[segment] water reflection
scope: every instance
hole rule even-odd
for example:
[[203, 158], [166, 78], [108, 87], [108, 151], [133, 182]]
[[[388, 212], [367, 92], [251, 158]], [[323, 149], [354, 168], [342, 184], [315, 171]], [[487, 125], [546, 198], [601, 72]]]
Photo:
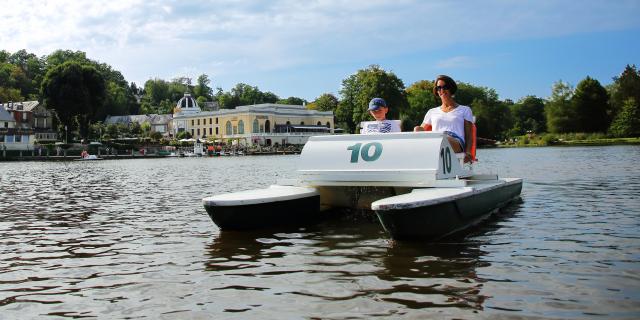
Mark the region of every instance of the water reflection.
[[[304, 285], [290, 286], [278, 295], [290, 296], [297, 303], [310, 303], [317, 300], [329, 302], [376, 303], [402, 309], [445, 308], [481, 310], [488, 295], [482, 294], [484, 279], [477, 277], [476, 268], [489, 266], [483, 259], [484, 252], [480, 242], [468, 241], [462, 238], [447, 242], [400, 242], [389, 239], [375, 219], [361, 215], [337, 219], [306, 228], [284, 231], [237, 232], [223, 231], [212, 240], [207, 251], [209, 258], [205, 263], [206, 271], [235, 276], [254, 276], [261, 279], [261, 286], [244, 286], [232, 285], [215, 288], [224, 291], [250, 290], [267, 291], [272, 289], [267, 283], [280, 283], [289, 277], [302, 277]], [[474, 235], [480, 235], [493, 230], [496, 226], [475, 230]], [[389, 312], [377, 316], [390, 316]]]

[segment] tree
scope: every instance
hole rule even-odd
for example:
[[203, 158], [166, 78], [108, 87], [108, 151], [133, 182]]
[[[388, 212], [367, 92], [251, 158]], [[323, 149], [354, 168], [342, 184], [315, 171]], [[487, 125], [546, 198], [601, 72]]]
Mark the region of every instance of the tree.
[[636, 65], [627, 65], [622, 73], [618, 76], [613, 78], [614, 82], [610, 87], [610, 102], [609, 119], [613, 119], [616, 118], [616, 114], [623, 109], [623, 107], [629, 98], [633, 98], [636, 102], [640, 102], [640, 71], [636, 69]]
[[558, 133], [577, 132], [574, 130], [577, 128], [575, 120], [577, 115], [574, 105], [570, 102], [573, 94], [573, 88], [567, 83], [565, 83], [560, 80], [553, 85], [552, 90], [552, 94], [545, 106], [545, 113], [547, 120], [547, 125], [549, 132]]
[[345, 126], [348, 131], [354, 132], [357, 124], [366, 120], [372, 120], [367, 110], [369, 101], [375, 97], [383, 98], [387, 103], [389, 107], [388, 119], [398, 119], [400, 114], [406, 109], [408, 105], [403, 82], [394, 73], [386, 71], [376, 65], [372, 65], [365, 69], [359, 70], [354, 74], [343, 80], [340, 92], [341, 96], [341, 100], [336, 112], [336, 117], [339, 123]]
[[609, 126], [610, 122], [608, 118], [609, 103], [608, 105], [609, 98], [605, 89], [597, 80], [587, 77], [576, 86], [572, 100], [576, 113], [575, 120], [578, 132], [605, 132]]
[[408, 108], [403, 113], [401, 117], [403, 121], [404, 130], [412, 130], [413, 127], [421, 124], [428, 109], [435, 107], [440, 104], [440, 102], [433, 93], [433, 82], [428, 80], [421, 80], [414, 83], [407, 88], [406, 91], [408, 103]]
[[210, 80], [206, 74], [203, 74], [198, 77], [196, 86], [194, 88], [194, 94], [195, 98], [202, 97], [206, 98], [205, 102], [206, 101], [210, 101], [212, 99], [213, 95], [213, 91], [211, 87], [209, 85], [211, 81]]
[[473, 109], [473, 113], [476, 119], [477, 131], [477, 136], [479, 137], [497, 140], [503, 140], [512, 124], [510, 111], [506, 104], [496, 101], [489, 103], [481, 99], [475, 99], [471, 104]]
[[106, 93], [105, 84], [105, 80], [95, 67], [72, 61], [70, 61], [49, 70], [46, 74], [41, 87], [41, 94], [44, 106], [54, 111], [59, 121], [64, 125], [71, 128], [78, 126], [79, 132], [82, 138], [87, 137], [90, 124], [97, 110], [102, 108]]
[[316, 99], [313, 103], [315, 105], [314, 109], [316, 110], [323, 111], [335, 111], [339, 103], [339, 101], [337, 97], [336, 97], [332, 94], [328, 93], [324, 93]]
[[529, 131], [535, 132], [537, 133], [546, 132], [546, 119], [544, 111], [544, 100], [534, 96], [526, 96], [517, 103], [511, 106], [511, 113], [513, 117], [513, 127], [510, 133], [512, 135], [522, 135]]
[[294, 105], [303, 105], [307, 103], [307, 101], [301, 98], [295, 97], [289, 97], [289, 98], [277, 100], [276, 104], [277, 103], [279, 104]]
[[611, 125], [610, 129], [610, 133], [616, 136], [621, 137], [636, 137], [640, 136], [640, 108], [637, 101], [634, 98], [630, 97], [625, 102], [621, 111], [617, 115]]

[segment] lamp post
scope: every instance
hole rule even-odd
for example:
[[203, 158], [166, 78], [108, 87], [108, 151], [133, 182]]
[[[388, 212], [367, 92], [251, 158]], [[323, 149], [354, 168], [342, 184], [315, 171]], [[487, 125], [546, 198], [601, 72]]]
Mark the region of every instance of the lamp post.
[[65, 145], [68, 141], [68, 138], [67, 127], [65, 124]]

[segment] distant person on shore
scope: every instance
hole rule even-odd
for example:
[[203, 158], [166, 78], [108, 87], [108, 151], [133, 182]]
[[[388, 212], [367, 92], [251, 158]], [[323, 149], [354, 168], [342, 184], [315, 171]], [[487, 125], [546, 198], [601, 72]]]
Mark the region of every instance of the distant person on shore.
[[467, 106], [460, 105], [454, 99], [455, 92], [457, 91], [457, 84], [451, 77], [444, 75], [439, 75], [434, 82], [433, 94], [437, 97], [441, 99], [441, 105], [428, 110], [421, 125], [414, 128], [414, 131], [421, 131], [428, 130], [429, 126], [433, 131], [445, 133], [455, 153], [465, 152], [464, 162], [470, 162], [473, 160], [471, 142], [472, 137], [473, 115], [471, 109]]
[[386, 115], [389, 109], [384, 99], [380, 98], [373, 98], [369, 104], [368, 110], [371, 115], [376, 121], [365, 121], [361, 123], [361, 129], [360, 133], [363, 134], [388, 133], [393, 132], [401, 132], [400, 124], [400, 120], [387, 120]]

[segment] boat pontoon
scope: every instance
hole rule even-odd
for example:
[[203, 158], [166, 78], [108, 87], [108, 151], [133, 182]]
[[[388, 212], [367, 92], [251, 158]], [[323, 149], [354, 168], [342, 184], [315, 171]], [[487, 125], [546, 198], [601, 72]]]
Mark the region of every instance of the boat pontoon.
[[303, 149], [299, 159], [298, 179], [281, 181], [269, 188], [216, 195], [203, 199], [203, 204], [211, 218], [222, 230], [249, 229], [305, 222], [323, 215], [328, 209], [343, 208], [373, 210], [385, 230], [395, 239], [416, 238], [440, 238], [463, 230], [477, 223], [519, 196], [522, 188], [522, 178], [499, 178], [494, 174], [474, 174], [469, 165], [463, 165], [443, 134], [432, 132], [406, 132], [381, 134], [317, 136], [311, 137]]

